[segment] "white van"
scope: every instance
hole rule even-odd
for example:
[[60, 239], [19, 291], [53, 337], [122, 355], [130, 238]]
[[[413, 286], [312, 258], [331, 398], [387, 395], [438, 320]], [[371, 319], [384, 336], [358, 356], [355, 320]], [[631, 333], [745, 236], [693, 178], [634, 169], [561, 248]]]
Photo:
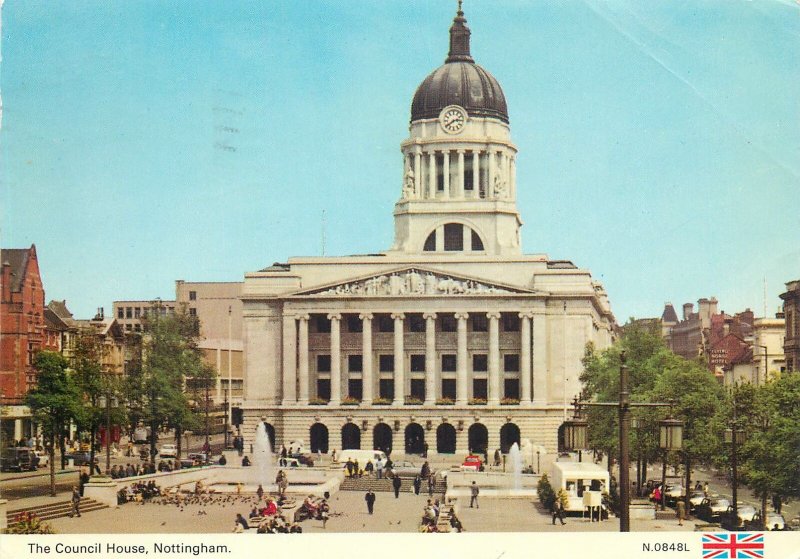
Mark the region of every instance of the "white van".
[[383, 462], [385, 464], [387, 460], [386, 454], [380, 450], [347, 449], [340, 452], [337, 457], [339, 464], [345, 465], [349, 458], [351, 461], [358, 461], [360, 468], [364, 468], [368, 461], [372, 463], [374, 467], [377, 460], [380, 458]]

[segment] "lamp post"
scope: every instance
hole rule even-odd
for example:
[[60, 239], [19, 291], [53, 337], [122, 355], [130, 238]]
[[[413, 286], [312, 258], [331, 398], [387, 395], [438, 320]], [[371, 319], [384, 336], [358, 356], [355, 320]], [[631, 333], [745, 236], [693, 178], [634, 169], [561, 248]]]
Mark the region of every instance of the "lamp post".
[[[625, 362], [625, 355], [623, 351], [620, 355], [620, 389], [618, 402], [592, 402], [576, 403], [575, 418], [564, 422], [564, 433], [565, 445], [568, 450], [582, 449], [586, 448], [588, 424], [586, 420], [581, 417], [580, 406], [607, 407], [617, 407], [619, 415], [619, 475], [620, 507], [620, 532], [630, 532], [630, 524], [629, 508], [630, 502], [630, 487], [629, 476], [630, 472], [629, 449], [630, 407], [672, 407], [672, 403], [631, 403], [628, 385], [628, 371]], [[666, 450], [677, 450], [681, 448], [683, 422], [670, 418], [660, 421], [660, 446]]]
[[731, 445], [732, 486], [732, 495], [733, 517], [738, 520], [738, 500], [737, 496], [738, 486], [738, 446], [745, 442], [745, 431], [739, 427], [739, 423], [737, 417], [737, 410], [736, 401], [734, 398], [733, 403], [733, 417], [729, 428], [725, 429], [724, 436], [725, 443]]

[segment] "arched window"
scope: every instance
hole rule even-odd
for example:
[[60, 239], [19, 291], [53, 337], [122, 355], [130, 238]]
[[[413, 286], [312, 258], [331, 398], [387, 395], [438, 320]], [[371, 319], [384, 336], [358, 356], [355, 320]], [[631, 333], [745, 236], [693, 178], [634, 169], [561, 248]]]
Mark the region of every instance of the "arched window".
[[446, 223], [441, 228], [442, 240], [437, 239], [438, 228], [433, 230], [427, 237], [423, 246], [423, 251], [428, 252], [433, 252], [437, 251], [437, 244], [440, 243], [443, 250], [447, 252], [484, 251], [485, 247], [479, 234], [473, 229], [461, 223]]

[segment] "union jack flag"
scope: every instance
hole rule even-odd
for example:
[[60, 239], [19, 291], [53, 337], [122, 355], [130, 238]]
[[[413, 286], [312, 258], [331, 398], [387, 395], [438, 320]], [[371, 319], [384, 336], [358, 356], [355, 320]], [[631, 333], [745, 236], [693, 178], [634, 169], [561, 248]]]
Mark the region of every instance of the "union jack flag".
[[702, 543], [703, 559], [760, 559], [764, 557], [764, 538], [763, 534], [757, 533], [750, 533], [730, 532], [732, 533], [706, 534], [702, 535]]

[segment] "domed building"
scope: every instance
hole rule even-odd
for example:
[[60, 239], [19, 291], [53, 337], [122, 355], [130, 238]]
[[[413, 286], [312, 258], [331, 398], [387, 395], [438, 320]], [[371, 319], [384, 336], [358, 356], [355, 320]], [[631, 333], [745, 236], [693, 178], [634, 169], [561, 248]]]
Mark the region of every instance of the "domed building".
[[568, 403], [580, 392], [581, 361], [587, 342], [601, 349], [611, 344], [614, 320], [605, 291], [587, 272], [564, 260], [552, 261], [542, 254], [523, 254], [520, 239], [521, 218], [516, 205], [516, 148], [511, 139], [507, 102], [498, 80], [473, 60], [470, 50], [470, 31], [460, 7], [450, 29], [450, 49], [444, 64], [424, 78], [412, 100], [409, 136], [401, 145], [405, 170], [394, 211], [395, 239], [392, 247], [382, 253], [342, 257], [298, 257], [246, 275], [243, 290], [244, 349], [245, 353], [244, 436], [251, 441], [258, 423], [264, 421], [274, 446], [302, 439], [309, 450], [380, 449], [403, 453], [459, 454], [509, 449], [514, 442], [529, 441], [554, 452]]

